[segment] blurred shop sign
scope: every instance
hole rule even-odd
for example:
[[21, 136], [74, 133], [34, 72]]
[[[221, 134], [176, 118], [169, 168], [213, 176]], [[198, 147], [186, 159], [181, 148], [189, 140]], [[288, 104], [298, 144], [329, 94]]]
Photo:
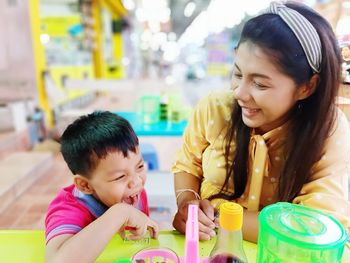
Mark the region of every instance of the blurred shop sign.
[[71, 29], [76, 27], [76, 26], [81, 24], [81, 20], [80, 16], [76, 15], [72, 15], [74, 16], [58, 16], [42, 17], [41, 20], [41, 30], [43, 34], [47, 34], [51, 37], [67, 37], [71, 30]]
[[230, 41], [228, 32], [222, 32], [217, 34], [213, 34], [208, 36], [206, 46], [208, 54], [207, 67], [207, 72], [209, 76], [214, 76], [227, 77], [229, 73], [230, 68], [232, 64], [232, 55], [229, 46]]

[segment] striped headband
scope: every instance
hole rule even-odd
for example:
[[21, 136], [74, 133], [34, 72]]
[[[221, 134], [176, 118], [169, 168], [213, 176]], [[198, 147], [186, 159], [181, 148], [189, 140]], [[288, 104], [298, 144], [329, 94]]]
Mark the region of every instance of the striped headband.
[[262, 14], [266, 14], [270, 13], [278, 15], [289, 27], [293, 32], [297, 38], [303, 49], [306, 55], [308, 62], [310, 66], [314, 72], [319, 73], [321, 64], [322, 57], [321, 52], [321, 44], [319, 36], [316, 30], [310, 22], [302, 15], [298, 12], [288, 7], [281, 3], [276, 2], [272, 2], [268, 8]]

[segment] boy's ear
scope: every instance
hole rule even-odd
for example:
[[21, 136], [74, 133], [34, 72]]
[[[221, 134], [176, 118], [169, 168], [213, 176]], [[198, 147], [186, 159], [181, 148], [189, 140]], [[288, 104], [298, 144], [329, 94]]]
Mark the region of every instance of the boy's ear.
[[302, 100], [307, 98], [312, 95], [315, 91], [318, 83], [319, 81], [319, 76], [318, 74], [314, 74], [308, 82], [304, 84], [298, 89], [297, 98], [298, 100]]
[[89, 182], [88, 178], [85, 177], [81, 175], [75, 175], [74, 178], [74, 183], [77, 188], [82, 192], [86, 194], [93, 194], [94, 190], [90, 183]]

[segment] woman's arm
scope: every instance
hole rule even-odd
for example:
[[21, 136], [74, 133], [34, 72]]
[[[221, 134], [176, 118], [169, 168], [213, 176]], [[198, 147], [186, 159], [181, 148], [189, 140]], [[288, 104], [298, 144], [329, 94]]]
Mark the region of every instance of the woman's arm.
[[197, 204], [199, 207], [199, 212], [198, 216], [199, 224], [199, 240], [208, 240], [216, 234], [214, 230], [215, 226], [214, 219], [214, 209], [209, 200], [198, 200], [195, 194], [196, 193], [199, 194], [200, 183], [200, 179], [190, 174], [184, 172], [180, 172], [175, 174], [175, 191], [179, 191], [183, 190], [188, 189], [195, 191], [194, 193], [191, 191], [184, 191], [180, 194], [179, 194], [177, 199], [178, 209], [173, 221], [173, 225], [175, 229], [182, 233], [185, 233], [188, 208], [188, 204]]
[[[190, 189], [190, 191], [177, 192], [177, 199], [178, 211], [174, 219], [173, 224], [176, 229], [184, 234], [185, 230], [185, 224], [187, 217], [187, 207], [189, 203], [195, 203], [199, 205], [199, 231], [199, 239], [208, 239], [215, 235], [214, 208], [208, 200], [197, 200], [195, 193], [199, 194], [201, 186], [202, 180], [208, 176], [208, 169], [203, 169], [203, 162], [211, 167], [218, 168], [209, 172], [216, 174], [217, 178], [225, 177], [225, 170], [217, 167], [217, 162], [212, 161], [208, 164], [208, 156], [210, 156], [210, 152], [214, 152], [213, 146], [221, 147], [221, 139], [217, 140], [221, 135], [227, 124], [225, 117], [230, 116], [231, 106], [233, 99], [231, 90], [212, 93], [202, 98], [198, 103], [189, 121], [183, 136], [183, 144], [176, 156], [172, 171], [175, 175], [175, 191]], [[219, 155], [214, 158], [218, 160], [221, 156]], [[204, 193], [207, 197], [209, 193]]]
[[[187, 216], [187, 205], [190, 203], [198, 203], [202, 211], [202, 213], [199, 220], [202, 221], [203, 227], [200, 231], [200, 239], [205, 240], [209, 239], [213, 236], [210, 232], [213, 230], [212, 225], [214, 213], [214, 208], [210, 204], [209, 200], [196, 201], [196, 197], [194, 193], [188, 191], [181, 194], [177, 200], [178, 207], [179, 209], [174, 219], [173, 226], [179, 231], [183, 233], [185, 232]], [[251, 242], [257, 243], [258, 235], [259, 228], [258, 219], [259, 212], [253, 212], [244, 210], [244, 215], [243, 226], [242, 230], [244, 239]], [[200, 183], [200, 179], [190, 174], [182, 172], [175, 174], [175, 191], [182, 189], [191, 189], [198, 193], [199, 193]], [[180, 209], [184, 207], [185, 205], [186, 209]]]
[[244, 240], [252, 242], [257, 243], [258, 237], [259, 227], [258, 218], [259, 212], [253, 211], [248, 211], [245, 209], [244, 208], [243, 221], [243, 226], [242, 230], [243, 234], [243, 238]]
[[179, 191], [186, 189], [190, 189], [194, 191], [198, 194], [199, 194], [200, 184], [200, 179], [188, 173], [182, 172], [178, 173], [176, 173], [174, 177], [175, 188], [175, 192], [176, 196], [178, 196], [177, 201], [176, 199], [178, 207], [180, 207], [185, 203], [189, 201], [196, 200], [196, 196], [193, 192], [189, 191], [185, 191], [178, 195], [177, 193]]

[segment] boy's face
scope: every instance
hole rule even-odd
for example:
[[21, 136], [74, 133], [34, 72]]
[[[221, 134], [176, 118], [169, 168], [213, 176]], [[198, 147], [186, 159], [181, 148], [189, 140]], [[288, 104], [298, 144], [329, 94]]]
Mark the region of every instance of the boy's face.
[[117, 203], [127, 203], [134, 206], [137, 204], [140, 194], [144, 188], [146, 177], [145, 165], [140, 152], [139, 147], [137, 147], [136, 153], [129, 151], [127, 157], [124, 157], [122, 152], [117, 151], [108, 153], [105, 159], [101, 159], [98, 164], [88, 182], [94, 196], [96, 198], [109, 207]]

